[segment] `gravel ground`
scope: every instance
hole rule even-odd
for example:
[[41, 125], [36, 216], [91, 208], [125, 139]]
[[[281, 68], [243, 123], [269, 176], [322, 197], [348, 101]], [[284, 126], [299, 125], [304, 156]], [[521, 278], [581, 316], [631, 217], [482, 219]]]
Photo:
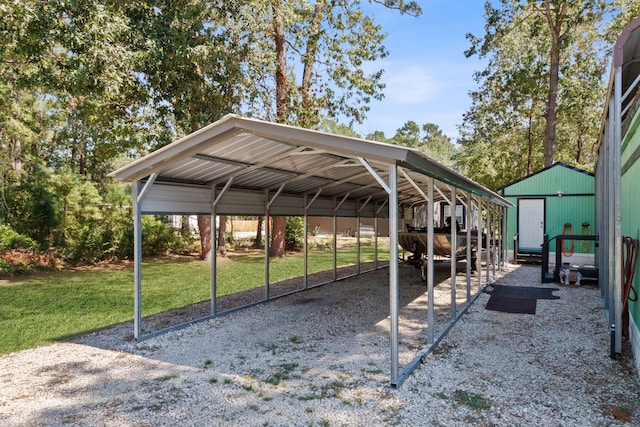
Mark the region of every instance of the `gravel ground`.
[[[6, 426], [175, 426], [340, 426], [344, 425], [520, 426], [640, 426], [639, 382], [626, 348], [620, 360], [609, 359], [609, 341], [598, 288], [540, 284], [538, 267], [508, 265], [496, 278], [496, 283], [515, 286], [557, 287], [558, 300], [538, 300], [536, 315], [502, 313], [484, 309], [490, 295], [482, 293], [437, 348], [398, 390], [389, 388], [388, 270], [373, 272], [259, 305], [138, 343], [132, 342], [130, 322], [64, 342], [0, 357], [0, 423]], [[401, 267], [401, 364], [408, 363], [425, 344], [426, 295], [417, 270]], [[439, 328], [450, 319], [448, 263], [438, 269], [435, 303]], [[465, 302], [464, 277], [458, 275], [457, 304]]]

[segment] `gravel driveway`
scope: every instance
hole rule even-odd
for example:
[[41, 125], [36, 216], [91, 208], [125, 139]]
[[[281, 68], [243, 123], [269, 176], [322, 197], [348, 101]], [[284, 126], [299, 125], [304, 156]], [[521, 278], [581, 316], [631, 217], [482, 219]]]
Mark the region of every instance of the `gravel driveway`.
[[[536, 315], [503, 313], [484, 309], [490, 295], [482, 293], [438, 347], [398, 391], [389, 387], [388, 270], [373, 272], [259, 305], [138, 343], [131, 341], [131, 324], [120, 325], [69, 341], [0, 357], [0, 421], [7, 426], [344, 426], [640, 426], [639, 382], [627, 349], [620, 360], [609, 359], [609, 340], [598, 288], [540, 284], [539, 267], [507, 265], [495, 283], [517, 286], [559, 287], [556, 300], [538, 300]], [[415, 270], [401, 268], [401, 363], [408, 363], [425, 344], [426, 290]], [[445, 263], [436, 292], [440, 323], [449, 317], [450, 284]]]

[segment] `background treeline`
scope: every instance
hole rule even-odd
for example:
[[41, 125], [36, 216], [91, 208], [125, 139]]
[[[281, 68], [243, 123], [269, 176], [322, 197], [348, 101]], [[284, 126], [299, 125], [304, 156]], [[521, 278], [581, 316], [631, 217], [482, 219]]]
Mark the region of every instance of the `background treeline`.
[[[415, 2], [380, 0], [369, 3], [356, 1], [213, 0], [45, 1], [0, 1], [0, 233], [1, 269], [10, 270], [15, 255], [5, 251], [20, 248], [47, 253], [54, 259], [74, 263], [132, 256], [132, 231], [130, 189], [105, 177], [109, 172], [231, 112], [295, 125], [354, 135], [349, 123], [365, 121], [369, 103], [384, 98], [383, 70], [371, 66], [389, 54], [384, 46], [385, 30], [376, 24], [373, 13], [377, 6], [400, 10], [409, 19], [417, 19], [422, 10]], [[488, 58], [487, 68], [477, 72], [478, 90], [471, 93], [471, 105], [460, 128], [460, 139], [454, 142], [427, 118], [410, 119], [390, 137], [378, 131], [362, 137], [414, 147], [493, 189], [536, 170], [553, 160], [562, 160], [590, 169], [593, 161], [592, 145], [598, 132], [611, 44], [623, 26], [640, 12], [639, 3], [627, 0], [570, 2], [502, 0], [487, 2], [486, 35], [469, 35], [469, 54]], [[150, 254], [193, 251], [195, 239], [188, 230], [167, 228], [165, 217], [144, 218], [145, 251]]]
[[[128, 189], [107, 179], [106, 173], [232, 112], [297, 125], [320, 128], [320, 118], [341, 116], [345, 121], [364, 120], [369, 100], [382, 98], [381, 70], [366, 71], [365, 64], [387, 56], [382, 28], [362, 9], [359, 1], [325, 2], [253, 0], [213, 1], [178, 0], [42, 1], [0, 1], [0, 222], [3, 226], [2, 250], [15, 246], [14, 232], [35, 242], [35, 246], [72, 262], [89, 262], [110, 257], [126, 257], [131, 255], [131, 215]], [[164, 230], [163, 218], [145, 218], [144, 233], [150, 240], [147, 251], [161, 253], [167, 246], [191, 244], [189, 235], [186, 242], [173, 242], [172, 232]], [[366, 7], [388, 7], [416, 17], [421, 11], [415, 2], [380, 0]]]

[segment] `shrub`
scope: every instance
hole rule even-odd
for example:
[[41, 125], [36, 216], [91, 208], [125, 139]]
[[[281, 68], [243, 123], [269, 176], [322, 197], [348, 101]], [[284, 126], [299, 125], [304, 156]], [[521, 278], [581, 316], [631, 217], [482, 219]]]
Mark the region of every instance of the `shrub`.
[[303, 245], [304, 229], [303, 219], [300, 217], [287, 217], [286, 220], [285, 236], [285, 240], [286, 248], [290, 250], [299, 248]]
[[60, 210], [62, 222], [56, 240], [64, 255], [69, 261], [90, 263], [101, 259], [103, 254], [103, 242], [104, 220], [101, 207], [105, 203], [96, 185], [87, 179], [71, 174], [64, 174], [58, 177]]
[[0, 225], [0, 250], [22, 249], [35, 250], [38, 246], [36, 242], [29, 237], [19, 233], [11, 227], [7, 225]]
[[12, 275], [14, 270], [12, 265], [6, 261], [0, 258], [0, 276], [5, 275]]
[[15, 185], [8, 187], [6, 191], [7, 208], [2, 211], [6, 223], [11, 224], [12, 228], [19, 233], [29, 237], [40, 244], [40, 247], [45, 248], [51, 244], [51, 233], [59, 223], [56, 207], [56, 195], [53, 189], [48, 170], [36, 165], [32, 175], [23, 174], [20, 181]]
[[190, 233], [185, 233], [168, 225], [168, 218], [165, 216], [152, 216], [146, 215], [142, 217], [142, 237], [143, 255], [164, 255], [170, 253], [182, 254], [193, 251], [196, 240]]

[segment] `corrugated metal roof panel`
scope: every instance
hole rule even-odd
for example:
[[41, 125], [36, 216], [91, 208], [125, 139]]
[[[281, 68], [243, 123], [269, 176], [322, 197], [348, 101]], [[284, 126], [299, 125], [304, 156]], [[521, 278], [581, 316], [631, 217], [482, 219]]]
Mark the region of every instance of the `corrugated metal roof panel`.
[[505, 186], [503, 190], [505, 196], [522, 195], [532, 196], [537, 195], [570, 194], [594, 194], [595, 188], [595, 180], [593, 174], [580, 169], [571, 167], [562, 163], [556, 163], [556, 164], [537, 172], [527, 177]]
[[[336, 135], [230, 115], [216, 122], [130, 164], [110, 174], [119, 180], [132, 181], [144, 179], [154, 173], [158, 173], [158, 180], [165, 182], [191, 182], [210, 186], [232, 182], [233, 187], [262, 191], [282, 188], [285, 193], [302, 195], [316, 193], [319, 189], [324, 197], [331, 197], [348, 195], [349, 199], [371, 198], [378, 200], [388, 197], [381, 185], [365, 166], [363, 161], [380, 176], [387, 177], [390, 165], [400, 166], [412, 172], [418, 182], [425, 183], [425, 177], [431, 177], [445, 184], [452, 185], [506, 207], [510, 203], [498, 195], [422, 154], [410, 148]], [[423, 196], [410, 184], [398, 184], [402, 191], [401, 199], [413, 202], [425, 201]]]

